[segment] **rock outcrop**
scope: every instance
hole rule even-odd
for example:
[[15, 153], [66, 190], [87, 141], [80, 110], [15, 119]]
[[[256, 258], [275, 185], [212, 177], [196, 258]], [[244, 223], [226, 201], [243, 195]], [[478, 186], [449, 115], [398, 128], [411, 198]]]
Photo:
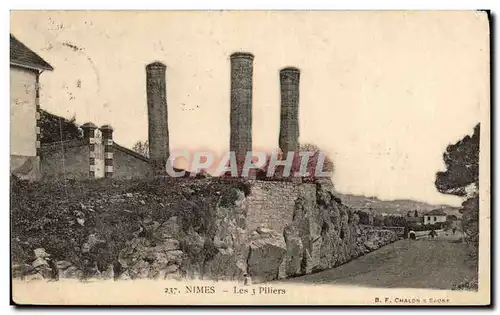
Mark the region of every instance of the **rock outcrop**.
[[246, 197], [244, 191], [237, 189], [232, 189], [229, 193], [227, 197], [221, 196], [215, 208], [213, 230], [213, 236], [208, 236], [207, 244], [211, 244], [211, 251], [210, 255], [206, 257], [204, 264], [203, 279], [224, 280], [242, 279], [247, 270], [247, 259], [249, 251], [248, 244], [248, 237], [246, 229], [246, 220], [247, 210]]
[[179, 268], [185, 259], [185, 253], [180, 248], [180, 244], [179, 239], [181, 235], [181, 229], [175, 216], [162, 224], [153, 221], [148, 224], [142, 226], [137, 238], [133, 239], [127, 243], [125, 248], [121, 251], [118, 258], [122, 271], [121, 279], [163, 279], [179, 277], [180, 275]]
[[252, 234], [249, 246], [250, 251], [247, 262], [248, 268], [248, 273], [251, 277], [253, 282], [262, 282], [274, 280], [279, 277], [280, 267], [287, 251], [287, 249], [283, 235], [269, 229], [259, 229]]
[[[175, 203], [166, 201], [167, 197], [159, 193], [146, 198], [142, 193], [124, 193], [108, 198], [117, 205], [130, 203], [139, 207], [154, 204], [162, 212], [154, 216], [146, 214], [129, 224], [126, 236], [116, 243], [102, 230], [88, 227], [95, 222], [95, 209], [106, 213], [101, 201], [91, 207], [83, 204], [77, 206], [80, 212], [85, 211], [85, 222], [75, 227], [79, 231], [90, 230], [75, 242], [75, 255], [54, 255], [60, 258], [53, 261], [44, 248], [38, 248], [12, 267], [14, 277], [29, 279], [93, 279], [110, 280], [147, 279], [179, 279], [184, 278], [222, 281], [227, 280], [258, 283], [307, 274], [335, 267], [397, 240], [395, 232], [367, 224], [373, 219], [370, 215], [362, 214], [346, 206], [335, 196], [332, 185], [328, 181], [307, 187], [295, 200], [292, 220], [290, 211], [276, 230], [268, 228], [254, 224], [252, 229], [247, 229], [248, 197], [251, 192], [246, 185], [233, 185], [209, 193], [212, 203], [200, 205], [201, 195], [207, 193], [205, 186], [194, 186], [185, 187]], [[113, 255], [104, 256], [99, 254], [102, 249]], [[173, 212], [172, 207], [180, 209]], [[25, 246], [19, 242], [17, 246]]]
[[[340, 200], [332, 193], [330, 186], [317, 183], [315, 201], [309, 196], [301, 196], [296, 200], [292, 224], [285, 226], [284, 233], [286, 245], [286, 278], [302, 274], [306, 274], [335, 267], [361, 255], [397, 240], [397, 236], [394, 232], [386, 230], [378, 230], [372, 227], [362, 228], [359, 224], [359, 217], [355, 211], [342, 204]], [[296, 267], [299, 260], [301, 268]]]

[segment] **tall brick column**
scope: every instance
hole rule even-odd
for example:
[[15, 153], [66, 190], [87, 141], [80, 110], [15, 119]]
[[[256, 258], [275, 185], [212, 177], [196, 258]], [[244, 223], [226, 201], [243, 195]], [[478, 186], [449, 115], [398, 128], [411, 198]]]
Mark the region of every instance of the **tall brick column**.
[[243, 165], [247, 152], [252, 151], [252, 104], [253, 82], [253, 63], [254, 57], [252, 54], [244, 52], [237, 52], [230, 55], [231, 65], [231, 76], [230, 121], [230, 150], [235, 152], [239, 168]]
[[103, 125], [100, 129], [102, 135], [102, 139], [104, 146], [104, 176], [107, 178], [111, 178], [113, 175], [113, 157], [114, 153], [113, 146], [113, 128], [109, 125]]
[[288, 152], [297, 152], [299, 149], [299, 93], [300, 71], [299, 69], [292, 67], [281, 69], [280, 74], [281, 108], [280, 122], [279, 145], [285, 157]]
[[98, 127], [96, 125], [90, 122], [83, 124], [81, 127], [83, 131], [83, 135], [85, 143], [89, 146], [89, 177], [91, 178], [95, 178], [95, 141], [96, 143], [95, 135], [95, 131]]
[[147, 94], [148, 118], [148, 130], [149, 152], [149, 156], [154, 169], [158, 173], [164, 173], [167, 160], [169, 156], [169, 143], [168, 120], [167, 106], [166, 89], [166, 66], [159, 62], [155, 62], [146, 66]]

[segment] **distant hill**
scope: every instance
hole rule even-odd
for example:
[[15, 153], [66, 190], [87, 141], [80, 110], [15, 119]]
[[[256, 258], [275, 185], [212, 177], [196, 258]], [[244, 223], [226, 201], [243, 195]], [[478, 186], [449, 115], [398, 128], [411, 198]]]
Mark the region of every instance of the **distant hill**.
[[343, 194], [337, 193], [337, 196], [341, 199], [344, 204], [354, 208], [362, 208], [366, 209], [371, 208], [374, 212], [392, 214], [399, 214], [406, 215], [410, 211], [418, 211], [420, 215], [435, 209], [440, 209], [449, 214], [453, 214], [461, 217], [459, 211], [460, 207], [454, 207], [447, 205], [434, 205], [423, 202], [403, 199], [401, 200], [381, 200], [375, 197], [368, 197], [356, 195]]

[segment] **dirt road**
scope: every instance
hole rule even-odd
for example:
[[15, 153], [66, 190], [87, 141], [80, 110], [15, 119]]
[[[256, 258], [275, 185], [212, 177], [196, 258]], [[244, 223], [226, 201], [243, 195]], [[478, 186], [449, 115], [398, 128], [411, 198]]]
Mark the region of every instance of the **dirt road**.
[[449, 234], [444, 236], [444, 232], [436, 239], [428, 239], [424, 238], [416, 241], [400, 240], [336, 268], [309, 275], [285, 280], [287, 282], [314, 283], [334, 283], [372, 287], [395, 288], [420, 288], [451, 289], [453, 285], [461, 283], [475, 275], [475, 270], [464, 261], [467, 253], [464, 243], [452, 241], [455, 237]]

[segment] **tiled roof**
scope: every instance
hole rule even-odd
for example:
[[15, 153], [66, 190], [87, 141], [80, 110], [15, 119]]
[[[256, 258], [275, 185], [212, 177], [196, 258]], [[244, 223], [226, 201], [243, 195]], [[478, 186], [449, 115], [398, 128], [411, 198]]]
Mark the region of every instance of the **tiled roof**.
[[435, 209], [435, 210], [430, 211], [425, 214], [426, 215], [431, 216], [429, 215], [438, 216], [446, 216], [447, 214], [443, 211], [439, 209]]
[[10, 63], [19, 66], [41, 70], [53, 70], [53, 67], [44, 60], [38, 55], [21, 42], [10, 33]]

